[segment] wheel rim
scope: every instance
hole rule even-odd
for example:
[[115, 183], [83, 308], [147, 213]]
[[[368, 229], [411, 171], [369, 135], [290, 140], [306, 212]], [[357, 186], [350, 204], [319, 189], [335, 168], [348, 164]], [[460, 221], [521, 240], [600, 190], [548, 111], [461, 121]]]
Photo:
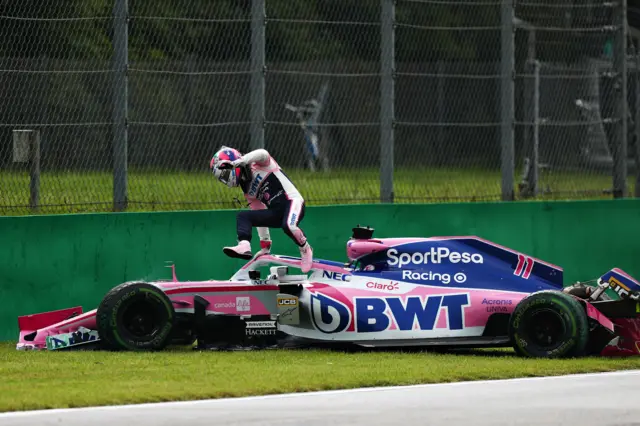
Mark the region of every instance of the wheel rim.
[[134, 300], [122, 309], [122, 324], [125, 332], [130, 335], [136, 338], [145, 340], [154, 336], [160, 329], [161, 316], [157, 305], [151, 301], [145, 298]]
[[533, 312], [530, 317], [527, 325], [524, 330], [530, 341], [534, 344], [545, 349], [552, 348], [563, 342], [562, 338], [566, 332], [566, 328], [562, 316], [556, 311], [549, 309], [540, 309]]

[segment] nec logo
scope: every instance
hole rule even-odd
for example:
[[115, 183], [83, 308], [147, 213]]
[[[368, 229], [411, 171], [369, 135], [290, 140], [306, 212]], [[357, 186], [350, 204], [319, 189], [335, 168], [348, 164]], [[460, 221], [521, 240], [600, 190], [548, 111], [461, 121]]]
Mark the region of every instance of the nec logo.
[[323, 278], [328, 278], [333, 280], [344, 281], [348, 281], [348, 280], [350, 276], [349, 274], [345, 274], [336, 272], [323, 271]]
[[262, 175], [258, 174], [257, 174], [255, 178], [252, 182], [249, 193], [249, 195], [253, 196], [256, 192], [259, 186], [259, 185], [263, 178]]

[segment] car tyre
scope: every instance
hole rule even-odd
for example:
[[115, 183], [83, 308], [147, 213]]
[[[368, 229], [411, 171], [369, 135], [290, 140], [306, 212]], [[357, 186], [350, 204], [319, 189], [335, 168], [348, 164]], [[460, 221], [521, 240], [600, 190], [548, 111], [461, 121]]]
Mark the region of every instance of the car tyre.
[[585, 356], [589, 339], [589, 327], [587, 315], [581, 303], [572, 296], [558, 291], [541, 291], [532, 294], [521, 300], [512, 313], [509, 323], [509, 337], [516, 353], [521, 356], [539, 358], [557, 358], [578, 357]]
[[130, 282], [119, 285], [108, 292], [98, 307], [96, 319], [100, 339], [107, 348], [114, 350], [153, 351], [161, 350], [170, 343], [176, 318], [176, 314], [171, 301], [162, 290], [151, 284], [140, 282]]

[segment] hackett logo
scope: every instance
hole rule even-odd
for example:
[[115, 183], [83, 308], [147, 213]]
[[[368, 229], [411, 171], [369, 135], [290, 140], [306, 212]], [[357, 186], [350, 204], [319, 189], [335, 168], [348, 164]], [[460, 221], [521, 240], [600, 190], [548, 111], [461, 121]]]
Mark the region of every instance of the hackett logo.
[[412, 265], [435, 264], [439, 264], [446, 260], [452, 263], [470, 263], [483, 264], [483, 256], [477, 253], [459, 252], [451, 251], [445, 247], [431, 247], [430, 251], [426, 252], [404, 253], [398, 255], [398, 250], [393, 248], [386, 251], [388, 258], [387, 263], [392, 266], [397, 266], [401, 268], [405, 265], [414, 264]]

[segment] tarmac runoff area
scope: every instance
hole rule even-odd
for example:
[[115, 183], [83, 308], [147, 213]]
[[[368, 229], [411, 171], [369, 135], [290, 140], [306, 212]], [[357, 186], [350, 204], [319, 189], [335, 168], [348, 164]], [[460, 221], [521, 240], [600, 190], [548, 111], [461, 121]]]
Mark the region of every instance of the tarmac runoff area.
[[0, 415], [0, 425], [110, 425], [187, 425], [191, 426], [219, 424], [230, 425], [325, 425], [329, 424], [352, 425], [447, 425], [564, 425], [597, 426], [616, 425], [621, 426], [640, 425], [640, 370], [549, 377], [374, 388], [195, 401], [5, 413]]

